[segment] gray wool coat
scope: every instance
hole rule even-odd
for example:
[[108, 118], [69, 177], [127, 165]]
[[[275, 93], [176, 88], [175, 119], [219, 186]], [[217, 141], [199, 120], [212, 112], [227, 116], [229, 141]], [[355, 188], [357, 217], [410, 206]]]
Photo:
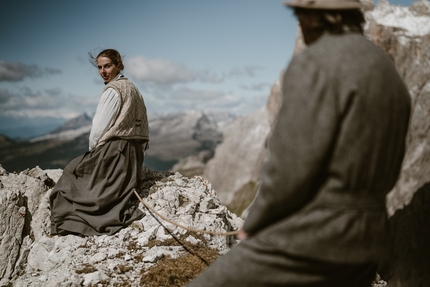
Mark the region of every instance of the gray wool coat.
[[261, 171], [262, 182], [258, 195], [250, 208], [244, 227], [253, 243], [305, 257], [335, 262], [355, 263], [379, 261], [384, 255], [387, 242], [387, 216], [385, 208], [385, 197], [395, 184], [399, 175], [405, 150], [405, 140], [409, 123], [411, 106], [409, 93], [390, 58], [361, 34], [351, 33], [342, 35], [325, 34], [301, 54], [293, 58], [282, 80], [282, 105], [268, 145], [269, 157]]

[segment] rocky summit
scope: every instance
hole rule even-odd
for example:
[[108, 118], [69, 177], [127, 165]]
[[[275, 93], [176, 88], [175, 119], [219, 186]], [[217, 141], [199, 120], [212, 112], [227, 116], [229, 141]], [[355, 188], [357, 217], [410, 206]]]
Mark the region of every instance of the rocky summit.
[[[18, 173], [9, 173], [0, 166], [0, 248], [0, 286], [182, 286], [193, 278], [217, 257], [227, 251], [237, 243], [235, 236], [204, 234], [185, 230], [171, 223], [165, 222], [139, 202], [139, 208], [146, 214], [143, 218], [111, 236], [97, 236], [81, 237], [72, 235], [64, 236], [49, 236], [50, 224], [49, 196], [56, 182], [62, 174], [62, 170], [43, 170], [38, 167]], [[196, 229], [218, 232], [237, 230], [243, 221], [221, 204], [212, 185], [201, 177], [187, 178], [178, 173], [154, 172], [145, 169], [145, 180], [140, 187], [140, 195], [151, 208], [163, 216], [179, 224]]]

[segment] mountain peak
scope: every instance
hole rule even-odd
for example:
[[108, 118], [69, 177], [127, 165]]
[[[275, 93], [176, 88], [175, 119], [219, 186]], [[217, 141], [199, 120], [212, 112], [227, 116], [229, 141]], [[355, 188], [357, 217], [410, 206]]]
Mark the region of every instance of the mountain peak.
[[91, 125], [92, 123], [92, 117], [85, 113], [83, 113], [77, 117], [73, 118], [51, 132], [48, 134], [55, 134], [63, 132], [69, 130], [74, 130], [81, 127]]
[[416, 2], [410, 7], [406, 7], [391, 5], [386, 1], [380, 1], [375, 9], [371, 12], [368, 13], [378, 24], [383, 26], [397, 28], [397, 34], [409, 37], [422, 37], [430, 34], [430, 2], [426, 0], [423, 0]]

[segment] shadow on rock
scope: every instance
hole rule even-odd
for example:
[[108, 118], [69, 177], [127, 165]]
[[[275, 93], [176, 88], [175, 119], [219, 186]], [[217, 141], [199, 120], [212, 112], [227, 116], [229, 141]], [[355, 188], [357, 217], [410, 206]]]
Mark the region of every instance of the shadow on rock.
[[430, 259], [430, 250], [429, 246], [430, 238], [429, 220], [430, 216], [430, 183], [425, 183], [415, 194], [410, 204], [402, 209], [397, 211], [389, 220], [390, 228], [390, 254], [388, 260], [381, 265], [380, 271], [381, 277], [388, 281], [388, 286], [393, 287], [419, 287], [430, 286]]

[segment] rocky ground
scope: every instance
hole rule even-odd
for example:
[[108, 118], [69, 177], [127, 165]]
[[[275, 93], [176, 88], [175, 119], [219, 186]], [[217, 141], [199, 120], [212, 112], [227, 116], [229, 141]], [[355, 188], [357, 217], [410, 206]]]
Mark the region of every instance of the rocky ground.
[[[0, 167], [0, 213], [2, 220], [0, 227], [0, 286], [182, 286], [196, 276], [216, 258], [237, 243], [235, 236], [220, 236], [190, 232], [159, 220], [140, 203], [140, 207], [145, 213], [145, 217], [112, 236], [96, 236], [82, 237], [70, 235], [66, 236], [49, 236], [50, 223], [49, 194], [62, 172], [61, 170], [42, 170], [37, 167], [17, 174], [9, 173]], [[141, 195], [148, 204], [161, 214], [183, 225], [198, 229], [222, 232], [239, 229], [243, 221], [222, 206], [210, 184], [201, 177], [187, 178], [177, 173], [145, 171], [146, 180], [142, 185]]]

